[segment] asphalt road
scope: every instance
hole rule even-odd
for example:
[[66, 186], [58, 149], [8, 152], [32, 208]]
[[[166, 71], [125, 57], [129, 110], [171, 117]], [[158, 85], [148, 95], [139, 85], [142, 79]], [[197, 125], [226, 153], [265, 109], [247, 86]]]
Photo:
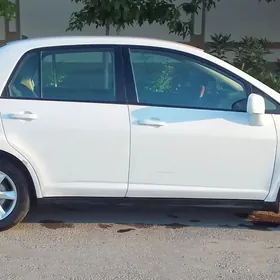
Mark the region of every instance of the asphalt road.
[[45, 205], [33, 209], [25, 222], [8, 231], [0, 233], [0, 279], [24, 279], [28, 280], [39, 279], [78, 280], [121, 279], [125, 280], [134, 279], [186, 280], [197, 279], [213, 280], [220, 279], [229, 279], [280, 280], [280, 235], [278, 225], [262, 222], [255, 224], [247, 220], [247, 216], [243, 213], [231, 210], [217, 209], [166, 209], [156, 210], [128, 208], [109, 208], [91, 207], [84, 205]]

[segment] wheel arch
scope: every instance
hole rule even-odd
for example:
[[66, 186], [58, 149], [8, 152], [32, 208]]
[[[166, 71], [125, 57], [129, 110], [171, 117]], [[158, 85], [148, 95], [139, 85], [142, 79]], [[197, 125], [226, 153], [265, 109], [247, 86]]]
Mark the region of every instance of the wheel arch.
[[8, 152], [1, 150], [0, 151], [0, 159], [5, 159], [10, 161], [14, 164], [23, 172], [27, 179], [28, 180], [28, 184], [31, 201], [33, 202], [37, 200], [37, 198], [42, 198], [41, 190], [37, 176], [32, 167], [27, 164], [24, 163], [25, 159], [21, 159], [14, 155]]

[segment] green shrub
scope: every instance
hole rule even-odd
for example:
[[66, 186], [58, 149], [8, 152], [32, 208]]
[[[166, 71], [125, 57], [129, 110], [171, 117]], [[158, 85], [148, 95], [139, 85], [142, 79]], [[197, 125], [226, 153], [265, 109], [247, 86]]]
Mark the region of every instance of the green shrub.
[[236, 42], [231, 39], [231, 35], [225, 34], [215, 34], [211, 36], [212, 41], [210, 42], [206, 51], [215, 56], [224, 60], [226, 60], [231, 51], [234, 56], [233, 61], [233, 65], [264, 83], [275, 90], [280, 92], [280, 78], [276, 72], [272, 72], [269, 68], [268, 63], [265, 58], [265, 56], [271, 53], [267, 46], [269, 42], [265, 39], [252, 37], [246, 37], [242, 38], [240, 42]]

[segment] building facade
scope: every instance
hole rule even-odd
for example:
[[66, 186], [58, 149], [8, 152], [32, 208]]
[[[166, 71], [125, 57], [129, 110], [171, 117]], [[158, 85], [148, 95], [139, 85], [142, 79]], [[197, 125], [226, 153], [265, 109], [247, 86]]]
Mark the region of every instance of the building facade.
[[[270, 42], [270, 48], [273, 53], [266, 58], [270, 61], [275, 61], [280, 55], [280, 33], [278, 29], [280, 25], [280, 0], [269, 4], [264, 2], [258, 4], [258, 0], [221, 0], [214, 9], [208, 12], [201, 10], [201, 12], [193, 17], [194, 23], [194, 35], [188, 37], [183, 39], [173, 34], [169, 34], [167, 27], [155, 24], [151, 25], [146, 24], [141, 27], [129, 27], [122, 31], [120, 35], [129, 36], [138, 36], [151, 37], [185, 42], [203, 48], [207, 42], [211, 40], [211, 35], [215, 33], [223, 33], [232, 34], [232, 39], [238, 40], [245, 36], [266, 37]], [[13, 0], [17, 5], [17, 19], [10, 22], [0, 19], [0, 44], [22, 38], [22, 36], [33, 37], [51, 36], [72, 35], [101, 35], [105, 34], [105, 30], [101, 28], [97, 29], [93, 26], [87, 27], [81, 32], [77, 31], [73, 32], [66, 32], [70, 16], [72, 12], [77, 10], [81, 7], [70, 0]], [[185, 0], [177, 0], [179, 4]], [[112, 35], [116, 34], [114, 29]]]

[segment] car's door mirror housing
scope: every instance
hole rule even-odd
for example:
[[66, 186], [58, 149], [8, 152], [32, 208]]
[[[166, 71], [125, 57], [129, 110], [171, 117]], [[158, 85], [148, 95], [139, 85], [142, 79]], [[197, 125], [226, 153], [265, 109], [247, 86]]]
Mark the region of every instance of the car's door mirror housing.
[[265, 112], [265, 101], [263, 97], [261, 95], [252, 93], [252, 94], [249, 95], [247, 103], [247, 113], [252, 114], [264, 114]]
[[249, 120], [251, 125], [256, 126], [263, 126], [264, 124], [265, 106], [265, 102], [264, 98], [260, 95], [252, 93], [252, 94], [249, 95], [247, 102], [247, 112], [249, 115]]

